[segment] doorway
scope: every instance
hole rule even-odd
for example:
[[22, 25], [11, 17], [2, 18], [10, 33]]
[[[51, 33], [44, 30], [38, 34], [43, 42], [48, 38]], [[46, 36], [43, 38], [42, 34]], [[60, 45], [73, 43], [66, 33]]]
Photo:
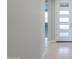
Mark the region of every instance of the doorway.
[[71, 7], [72, 3], [71, 5], [71, 0], [55, 0], [55, 30], [56, 28], [55, 33], [55, 37], [56, 41], [72, 41], [72, 14], [71, 9], [72, 11], [72, 5]]
[[[48, 33], [49, 40], [60, 41], [72, 41], [72, 0], [48, 0], [48, 11], [49, 9], [48, 14], [48, 20], [49, 26], [48, 24], [49, 28], [48, 27], [49, 30], [48, 31], [49, 35]], [[50, 34], [51, 34], [51, 35], [50, 36]]]

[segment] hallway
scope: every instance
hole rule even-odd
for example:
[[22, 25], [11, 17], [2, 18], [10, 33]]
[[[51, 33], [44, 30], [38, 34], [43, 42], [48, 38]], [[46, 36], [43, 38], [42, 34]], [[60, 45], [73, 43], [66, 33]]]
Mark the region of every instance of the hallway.
[[46, 54], [44, 58], [45, 59], [72, 59], [72, 43], [52, 43], [50, 44], [49, 44]]

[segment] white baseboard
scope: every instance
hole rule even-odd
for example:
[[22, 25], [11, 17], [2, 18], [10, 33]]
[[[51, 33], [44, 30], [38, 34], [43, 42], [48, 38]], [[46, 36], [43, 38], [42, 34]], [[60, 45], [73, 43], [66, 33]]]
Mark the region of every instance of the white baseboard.
[[56, 40], [51, 40], [49, 41], [47, 42], [49, 43], [56, 43]]
[[56, 40], [51, 40], [49, 41], [48, 42], [48, 46], [52, 44], [50, 43], [56, 43]]

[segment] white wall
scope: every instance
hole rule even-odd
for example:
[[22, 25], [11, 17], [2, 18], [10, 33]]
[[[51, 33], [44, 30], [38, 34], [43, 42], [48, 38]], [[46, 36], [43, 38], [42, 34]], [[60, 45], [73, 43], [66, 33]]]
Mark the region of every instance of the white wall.
[[48, 34], [49, 42], [51, 40], [55, 40], [55, 0], [48, 0]]
[[43, 18], [42, 14], [43, 15], [41, 12], [42, 12], [41, 7], [42, 5], [41, 4], [45, 2], [42, 0], [8, 0], [7, 5], [8, 3], [7, 7], [8, 11], [7, 12], [7, 27], [8, 29], [7, 34], [8, 32], [7, 37], [7, 44], [8, 42], [7, 46], [8, 52], [7, 50], [8, 57], [13, 57], [11, 56], [16, 57], [20, 57], [22, 59], [40, 59], [41, 55], [43, 51], [42, 49], [44, 48], [43, 42], [45, 41], [42, 39], [41, 32], [41, 26]]

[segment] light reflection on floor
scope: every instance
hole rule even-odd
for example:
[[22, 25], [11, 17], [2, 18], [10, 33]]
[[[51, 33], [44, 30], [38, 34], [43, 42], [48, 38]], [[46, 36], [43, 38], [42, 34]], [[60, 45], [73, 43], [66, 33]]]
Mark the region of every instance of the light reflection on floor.
[[68, 54], [69, 52], [69, 48], [62, 47], [64, 48], [59, 48], [59, 54]]
[[45, 38], [45, 50], [47, 50], [48, 44], [48, 38]]
[[72, 43], [51, 43], [47, 48], [46, 54], [44, 59], [72, 59]]

